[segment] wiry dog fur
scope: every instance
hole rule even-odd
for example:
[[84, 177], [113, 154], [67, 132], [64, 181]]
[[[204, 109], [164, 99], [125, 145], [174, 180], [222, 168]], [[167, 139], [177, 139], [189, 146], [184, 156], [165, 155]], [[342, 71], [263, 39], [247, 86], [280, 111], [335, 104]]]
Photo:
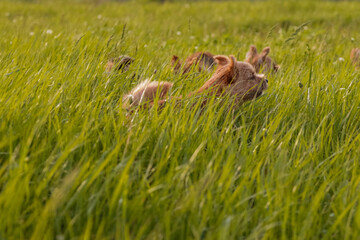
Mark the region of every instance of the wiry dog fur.
[[256, 48], [254, 45], [251, 45], [246, 57], [245, 61], [249, 63], [254, 66], [255, 70], [255, 71], [259, 73], [261, 69], [262, 69], [264, 73], [269, 73], [272, 69], [275, 73], [279, 70], [280, 66], [275, 63], [268, 55], [270, 51], [270, 47], [265, 47], [259, 55]]
[[158, 94], [159, 95], [159, 99], [164, 99], [173, 85], [172, 83], [168, 82], [163, 82], [151, 81], [147, 79], [135, 87], [131, 92], [124, 96], [123, 101], [123, 108], [130, 108], [134, 106], [138, 106], [145, 103], [153, 102], [157, 95]]
[[264, 75], [262, 73], [261, 75], [256, 73], [254, 67], [248, 63], [237, 61], [234, 56], [227, 57], [227, 56], [220, 55], [214, 57], [218, 64], [218, 68], [214, 74], [201, 88], [196, 91], [196, 93], [204, 93], [208, 95], [214, 95], [218, 97], [224, 96], [228, 94], [232, 97], [235, 97], [235, 105], [240, 105], [244, 102], [255, 98], [261, 95], [263, 91], [267, 89], [268, 85]]
[[213, 70], [216, 63], [214, 57], [214, 55], [208, 52], [197, 52], [193, 54], [186, 58], [185, 62], [182, 64], [178, 56], [174, 55], [171, 60], [171, 63], [175, 72], [178, 73], [182, 71], [182, 74], [185, 74], [189, 72], [193, 67], [197, 67], [195, 69], [199, 72], [205, 71], [209, 71], [209, 72]]
[[123, 72], [128, 70], [130, 65], [134, 62], [134, 59], [128, 56], [124, 55], [123, 55], [116, 58], [113, 58], [108, 61], [105, 68], [108, 73], [112, 72], [113, 71], [118, 71]]
[[360, 48], [353, 48], [351, 51], [350, 58], [352, 62], [352, 63], [356, 68], [360, 68]]
[[[222, 97], [228, 95], [235, 98], [235, 106], [240, 106], [243, 102], [251, 100], [261, 95], [263, 91], [268, 88], [267, 80], [263, 74], [257, 74], [253, 66], [248, 63], [236, 61], [234, 56], [227, 57], [227, 56], [220, 55], [214, 57], [218, 65], [216, 72], [213, 75], [204, 85], [197, 90], [189, 94], [188, 97], [195, 95], [203, 94], [209, 96]], [[146, 101], [150, 102], [154, 101], [157, 92], [160, 91], [159, 96], [159, 105], [163, 105], [166, 101], [165, 97], [172, 86], [172, 84], [167, 82], [150, 82], [148, 81], [139, 85], [129, 94], [125, 96], [125, 100], [131, 96], [132, 102], [132, 106], [137, 106]], [[202, 104], [206, 104], [206, 97]], [[175, 99], [178, 99], [184, 98], [180, 96]]]

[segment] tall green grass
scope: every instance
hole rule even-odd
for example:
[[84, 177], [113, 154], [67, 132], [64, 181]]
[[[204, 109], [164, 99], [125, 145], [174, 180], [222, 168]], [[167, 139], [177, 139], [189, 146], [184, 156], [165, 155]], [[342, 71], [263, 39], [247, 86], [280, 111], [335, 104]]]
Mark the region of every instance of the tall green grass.
[[[355, 2], [303, 2], [228, 2], [184, 4], [121, 4], [109, 3], [101, 5], [61, 3], [36, 4], [0, 2], [0, 35], [0, 239], [356, 239], [360, 237], [360, 176], [359, 172], [360, 140], [360, 75], [349, 62], [350, 49], [359, 45], [360, 4]], [[139, 82], [149, 77], [174, 83], [173, 96], [185, 94], [199, 87], [209, 78], [209, 74], [192, 74], [186, 79], [171, 72], [170, 59], [173, 53], [183, 58], [196, 51], [205, 50], [216, 54], [235, 55], [239, 60], [243, 60], [251, 43], [259, 47], [271, 46], [271, 55], [281, 66], [281, 72], [268, 76], [269, 88], [262, 97], [233, 110], [230, 98], [222, 102], [212, 99], [213, 103], [201, 110], [194, 99], [184, 100], [181, 105], [169, 104], [162, 110], [140, 110], [129, 116], [121, 108], [121, 97]], [[137, 59], [128, 72], [108, 75], [104, 73], [104, 66], [108, 58], [125, 54]], [[134, 71], [138, 77], [132, 78]]]

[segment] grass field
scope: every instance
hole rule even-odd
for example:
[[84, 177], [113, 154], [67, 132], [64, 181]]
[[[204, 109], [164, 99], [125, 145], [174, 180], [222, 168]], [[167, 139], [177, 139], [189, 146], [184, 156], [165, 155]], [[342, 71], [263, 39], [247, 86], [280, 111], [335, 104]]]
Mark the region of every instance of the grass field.
[[[303, 1], [285, 2], [249, 2], [147, 3], [108, 3], [102, 4], [59, 2], [42, 4], [0, 1], [0, 239], [312, 239], [360, 239], [360, 82], [360, 73], [350, 64], [349, 55], [352, 48], [360, 45], [360, 3]], [[229, 98], [224, 105], [215, 101], [202, 111], [187, 99], [180, 107], [170, 103], [162, 110], [141, 110], [128, 117], [122, 108], [121, 97], [139, 82], [156, 72], [153, 79], [174, 82], [173, 95], [185, 94], [201, 86], [211, 74], [192, 74], [186, 79], [171, 72], [170, 59], [174, 53], [182, 58], [196, 51], [205, 50], [217, 54], [234, 55], [242, 61], [251, 43], [260, 48], [271, 46], [271, 55], [281, 66], [281, 72], [268, 76], [269, 88], [262, 97], [231, 111]], [[128, 72], [108, 75], [104, 73], [104, 66], [108, 58], [124, 54], [137, 59]], [[140, 78], [130, 78], [135, 71]]]

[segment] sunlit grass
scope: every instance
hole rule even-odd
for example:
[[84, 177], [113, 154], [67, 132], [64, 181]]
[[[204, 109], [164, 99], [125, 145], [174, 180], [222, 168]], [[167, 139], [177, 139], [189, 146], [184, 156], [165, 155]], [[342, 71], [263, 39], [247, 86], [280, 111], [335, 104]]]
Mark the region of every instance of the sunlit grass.
[[[350, 49], [359, 45], [360, 4], [355, 2], [303, 2], [247, 2], [164, 4], [107, 3], [103, 5], [60, 3], [38, 4], [0, 3], [0, 190], [0, 239], [312, 239], [357, 239], [360, 235], [359, 185], [360, 127], [359, 74], [349, 62]], [[130, 116], [121, 107], [121, 97], [142, 80], [151, 77], [156, 80], [174, 82], [173, 95], [184, 95], [198, 88], [209, 78], [209, 74], [192, 74], [187, 78], [172, 73], [170, 63], [173, 54], [183, 58], [196, 51], [206, 50], [216, 54], [234, 55], [240, 60], [244, 59], [251, 43], [259, 48], [271, 46], [271, 55], [281, 66], [280, 72], [268, 76], [269, 88], [262, 97], [233, 110], [230, 99], [215, 101], [201, 111], [195, 99], [188, 99], [179, 104], [169, 104], [160, 111], [155, 108], [148, 110], [140, 109]], [[125, 54], [137, 59], [128, 72], [109, 75], [103, 72], [107, 59]]]

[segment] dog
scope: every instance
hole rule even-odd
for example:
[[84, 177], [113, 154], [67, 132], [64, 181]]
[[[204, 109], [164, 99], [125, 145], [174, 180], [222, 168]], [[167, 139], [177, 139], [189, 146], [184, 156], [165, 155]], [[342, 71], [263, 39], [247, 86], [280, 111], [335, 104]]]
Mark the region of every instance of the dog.
[[214, 57], [217, 62], [218, 66], [215, 73], [213, 75], [202, 87], [198, 89], [195, 93], [196, 94], [204, 93], [211, 96], [214, 95], [217, 97], [221, 97], [228, 94], [233, 97], [235, 97], [235, 105], [239, 106], [244, 102], [251, 100], [260, 96], [268, 87], [268, 80], [266, 79], [264, 74], [257, 74], [253, 66], [246, 62], [241, 62], [236, 60], [234, 56], [229, 56], [219, 55]]
[[135, 106], [140, 106], [140, 105], [153, 102], [157, 95], [159, 95], [159, 99], [164, 99], [173, 85], [172, 83], [168, 82], [166, 82], [150, 81], [150, 79], [146, 79], [146, 80], [142, 82], [133, 89], [130, 93], [126, 94], [123, 98], [123, 108], [125, 109], [129, 109]]
[[211, 72], [214, 68], [216, 63], [214, 57], [214, 55], [208, 52], [197, 52], [193, 54], [186, 58], [185, 62], [182, 64], [178, 56], [174, 55], [172, 57], [171, 62], [174, 72], [177, 73], [182, 72], [183, 75], [189, 73], [191, 69], [195, 67], [195, 69], [199, 72], [206, 71]]
[[134, 59], [128, 56], [124, 55], [123, 55], [116, 58], [111, 58], [107, 63], [105, 67], [105, 69], [107, 73], [111, 73], [113, 71], [117, 71], [124, 72], [128, 70], [130, 65], [134, 62]]
[[261, 70], [265, 73], [269, 73], [272, 69], [275, 73], [276, 72], [280, 69], [280, 66], [276, 64], [274, 60], [271, 59], [268, 55], [270, 51], [270, 47], [265, 47], [259, 55], [257, 52], [257, 48], [253, 45], [251, 45], [249, 51], [247, 52], [245, 61], [249, 63], [254, 66], [256, 72], [259, 73]]
[[[234, 56], [217, 55], [213, 57], [217, 64], [217, 69], [210, 79], [201, 87], [197, 90], [187, 95], [189, 97], [196, 95], [203, 95], [211, 97], [221, 98], [227, 95], [234, 98], [234, 105], [239, 106], [245, 102], [259, 97], [268, 87], [268, 82], [264, 74], [257, 74], [253, 66], [246, 62], [237, 61]], [[146, 101], [152, 105], [157, 95], [159, 95], [158, 105], [162, 106], [168, 101], [162, 97], [166, 97], [173, 84], [168, 82], [146, 81], [145, 83], [141, 83], [128, 94], [124, 96], [127, 101], [131, 95], [131, 107], [138, 106]], [[207, 102], [206, 96], [201, 104], [203, 107]], [[181, 96], [172, 99], [179, 100], [185, 99]]]
[[353, 48], [351, 51], [350, 55], [350, 59], [351, 59], [353, 65], [358, 69], [360, 68], [360, 48]]

